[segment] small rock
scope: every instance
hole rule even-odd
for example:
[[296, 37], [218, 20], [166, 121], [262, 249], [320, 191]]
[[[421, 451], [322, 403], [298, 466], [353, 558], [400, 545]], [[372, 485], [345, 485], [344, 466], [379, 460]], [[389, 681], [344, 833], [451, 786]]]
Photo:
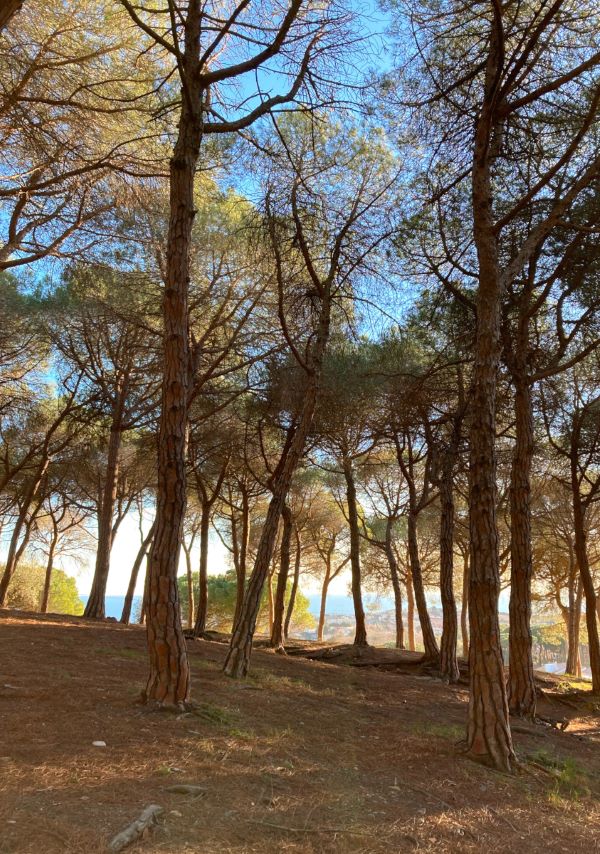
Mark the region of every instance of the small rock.
[[106, 742], [101, 740], [97, 740], [92, 742], [93, 746], [103, 748], [107, 746]]
[[178, 817], [182, 817], [182, 813], [177, 810], [170, 810], [170, 814], [175, 816]]

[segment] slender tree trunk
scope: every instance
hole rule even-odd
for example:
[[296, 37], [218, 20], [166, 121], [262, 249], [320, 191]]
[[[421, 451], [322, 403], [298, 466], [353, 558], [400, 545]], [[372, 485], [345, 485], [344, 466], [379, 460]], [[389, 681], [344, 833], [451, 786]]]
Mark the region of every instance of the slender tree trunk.
[[119, 469], [119, 453], [121, 442], [121, 435], [122, 403], [120, 399], [116, 404], [109, 439], [105, 479], [98, 521], [98, 541], [95, 568], [91, 591], [84, 612], [84, 617], [101, 619], [105, 617], [105, 596], [110, 564], [110, 557], [112, 545], [114, 508], [117, 496]]
[[587, 536], [585, 518], [585, 512], [579, 494], [579, 488], [576, 484], [576, 468], [573, 464], [573, 510], [574, 522], [575, 550], [586, 607], [586, 622], [591, 674], [592, 672], [592, 689], [594, 693], [600, 693], [600, 642], [596, 609], [596, 595], [587, 550]]
[[395, 612], [395, 629], [396, 633], [395, 646], [399, 649], [404, 649], [404, 628], [402, 606], [402, 593], [397, 559], [394, 550], [392, 537], [394, 520], [389, 516], [386, 523], [385, 551], [388, 563], [394, 596]]
[[407, 574], [406, 588], [407, 592], [407, 618], [408, 628], [409, 650], [414, 652], [416, 650], [415, 633], [415, 612], [414, 589], [412, 579], [412, 575], [409, 570]]
[[463, 559], [463, 577], [462, 588], [461, 611], [460, 617], [461, 625], [462, 649], [462, 657], [468, 660], [469, 652], [468, 612], [469, 569], [469, 553], [467, 549], [464, 554]]
[[425, 658], [428, 662], [439, 662], [439, 652], [428, 611], [418, 547], [417, 524], [416, 514], [409, 509], [408, 518], [408, 539], [411, 574], [413, 582], [415, 600], [424, 644]]
[[166, 282], [163, 305], [163, 375], [158, 453], [156, 529], [150, 553], [146, 616], [150, 671], [145, 694], [147, 701], [163, 706], [183, 707], [189, 697], [190, 686], [188, 656], [181, 623], [177, 581], [178, 564], [186, 505], [186, 462], [190, 374], [188, 296], [192, 226], [195, 214], [194, 180], [201, 145], [202, 97], [200, 70], [200, 0], [188, 0], [181, 74], [185, 79], [186, 93], [182, 98], [177, 140], [170, 164], [170, 214], [166, 255]]
[[136, 585], [140, 568], [144, 559], [147, 555], [150, 544], [154, 533], [155, 524], [154, 521], [140, 546], [133, 565], [127, 591], [125, 598], [120, 622], [124, 624], [129, 624], [131, 618], [131, 614]]
[[365, 614], [362, 599], [362, 585], [361, 576], [359, 518], [353, 467], [350, 458], [346, 457], [343, 461], [343, 468], [346, 484], [346, 493], [350, 539], [351, 585], [356, 627], [354, 642], [354, 646], [367, 646], [367, 636]]
[[440, 587], [443, 615], [443, 627], [440, 652], [440, 670], [442, 678], [451, 683], [457, 682], [460, 676], [457, 658], [458, 619], [453, 586], [454, 544], [454, 506], [453, 489], [454, 457], [452, 453], [446, 453], [444, 461], [442, 475], [440, 481], [440, 501], [441, 505], [440, 524]]
[[230, 648], [224, 666], [224, 672], [231, 677], [240, 678], [247, 674], [251, 655], [252, 643], [262, 592], [273, 553], [279, 521], [294, 473], [303, 453], [308, 433], [312, 425], [320, 383], [323, 360], [329, 337], [330, 323], [330, 304], [329, 285], [323, 296], [318, 329], [310, 368], [307, 372], [302, 408], [297, 424], [283, 453], [272, 482], [272, 494], [258, 547], [253, 571], [246, 591], [241, 615], [233, 634]]
[[277, 581], [273, 615], [273, 623], [270, 641], [271, 648], [283, 649], [283, 627], [285, 608], [285, 596], [290, 567], [291, 543], [293, 528], [293, 519], [290, 507], [286, 504], [282, 510], [283, 528], [280, 550], [280, 566]]
[[201, 637], [204, 633], [206, 629], [206, 625], [208, 605], [208, 554], [211, 510], [211, 503], [203, 500], [202, 509], [200, 536], [199, 588], [198, 591], [198, 605], [196, 615], [196, 621], [194, 629], [194, 637]]
[[326, 614], [326, 603], [331, 571], [331, 556], [328, 555], [326, 570], [322, 585], [318, 623], [317, 630], [317, 641], [323, 641], [323, 637]]
[[249, 507], [249, 502], [246, 494], [242, 492], [242, 523], [241, 540], [239, 550], [239, 566], [237, 570], [236, 603], [232, 627], [232, 635], [238, 621], [242, 610], [244, 598], [247, 564], [247, 558], [250, 528]]
[[301, 563], [301, 544], [299, 532], [296, 526], [294, 530], [296, 546], [293, 580], [284, 624], [284, 637], [287, 641], [289, 634], [290, 624], [294, 609], [299, 582], [300, 569]]
[[[533, 569], [531, 538], [531, 491], [530, 476], [534, 450], [534, 434], [531, 389], [524, 365], [519, 364], [518, 372], [515, 376], [515, 398], [514, 402], [516, 433], [512, 464], [510, 498], [511, 528], [511, 589], [509, 609], [509, 664], [508, 701], [511, 714], [534, 719], [536, 710], [536, 693], [532, 655], [531, 614], [531, 584]], [[519, 349], [524, 350], [528, 342], [524, 341]], [[526, 330], [519, 333], [522, 338], [528, 334]]]
[[58, 533], [55, 529], [50, 543], [46, 568], [44, 584], [40, 606], [40, 612], [44, 614], [48, 611], [49, 600], [54, 561], [54, 556], [56, 547], [58, 540]]
[[[17, 566], [31, 535], [31, 524], [37, 512], [31, 516], [28, 524], [28, 515], [32, 504], [38, 493], [49, 464], [49, 456], [44, 456], [35, 475], [33, 476], [20, 508], [11, 536], [3, 574], [0, 580], [0, 608], [5, 606], [9, 586]], [[25, 532], [22, 541], [20, 539], [24, 529]]]

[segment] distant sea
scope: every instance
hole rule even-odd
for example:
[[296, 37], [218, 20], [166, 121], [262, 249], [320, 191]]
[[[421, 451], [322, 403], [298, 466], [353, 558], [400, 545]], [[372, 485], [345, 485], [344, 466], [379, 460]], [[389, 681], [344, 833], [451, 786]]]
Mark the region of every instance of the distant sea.
[[[327, 599], [327, 615], [352, 615], [354, 610], [351, 596], [337, 595], [329, 595]], [[107, 596], [105, 602], [106, 616], [120, 619], [124, 600], [124, 596]], [[373, 594], [363, 594], [363, 602], [367, 608], [371, 605], [378, 604], [378, 610], [386, 611], [394, 608], [393, 598], [385, 597], [378, 597]], [[320, 594], [308, 594], [310, 612], [317, 618], [320, 606]], [[131, 612], [133, 616], [137, 615], [141, 602], [141, 597], [135, 595]], [[89, 597], [83, 594], [80, 598], [85, 605]]]

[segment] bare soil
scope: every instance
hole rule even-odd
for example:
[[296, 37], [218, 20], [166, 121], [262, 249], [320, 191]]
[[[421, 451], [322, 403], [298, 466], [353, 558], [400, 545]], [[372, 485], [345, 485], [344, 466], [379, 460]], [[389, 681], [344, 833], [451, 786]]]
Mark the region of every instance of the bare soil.
[[[448, 687], [421, 670], [417, 656], [370, 650], [358, 658], [347, 650], [310, 661], [319, 652], [296, 645], [298, 655], [281, 656], [258, 648], [254, 653], [252, 676], [244, 682], [231, 681], [220, 673], [226, 647], [215, 641], [190, 641], [195, 711], [178, 715], [147, 711], [138, 701], [147, 671], [143, 629], [74, 618], [42, 617], [6, 611], [0, 613], [0, 852], [47, 854], [106, 852], [109, 840], [154, 802], [165, 809], [156, 829], [127, 851], [216, 854], [251, 852], [435, 852], [586, 852], [600, 849], [600, 706], [582, 686], [544, 676], [540, 714], [555, 726], [515, 722], [515, 744], [522, 764], [515, 775], [502, 775], [467, 760], [460, 751], [468, 701], [465, 686]], [[200, 793], [168, 791], [181, 783], [203, 787]]]

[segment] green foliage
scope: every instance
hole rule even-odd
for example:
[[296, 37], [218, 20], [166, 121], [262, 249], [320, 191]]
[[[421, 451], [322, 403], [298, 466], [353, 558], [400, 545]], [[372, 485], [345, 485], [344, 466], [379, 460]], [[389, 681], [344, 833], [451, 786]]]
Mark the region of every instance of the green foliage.
[[[237, 583], [235, 573], [231, 570], [225, 574], [208, 576], [208, 604], [207, 627], [212, 630], [225, 631], [230, 631], [235, 608]], [[314, 624], [314, 619], [309, 610], [309, 599], [298, 589], [296, 597], [292, 626], [297, 630], [311, 628]], [[257, 631], [266, 631], [268, 627], [268, 592], [265, 586], [263, 592], [257, 626]], [[178, 584], [182, 615], [187, 616], [188, 603], [187, 576], [181, 575], [178, 579]], [[198, 590], [199, 580], [198, 573], [193, 573], [193, 580], [194, 589]], [[286, 593], [286, 606], [291, 592], [291, 582], [288, 582]]]
[[[45, 576], [45, 568], [41, 565], [29, 563], [18, 565], [8, 590], [7, 603], [9, 607], [25, 610], [34, 611], [39, 610], [43, 591]], [[52, 575], [48, 608], [48, 612], [76, 615], [81, 615], [84, 609], [77, 588], [76, 580], [59, 569], [54, 569]]]

